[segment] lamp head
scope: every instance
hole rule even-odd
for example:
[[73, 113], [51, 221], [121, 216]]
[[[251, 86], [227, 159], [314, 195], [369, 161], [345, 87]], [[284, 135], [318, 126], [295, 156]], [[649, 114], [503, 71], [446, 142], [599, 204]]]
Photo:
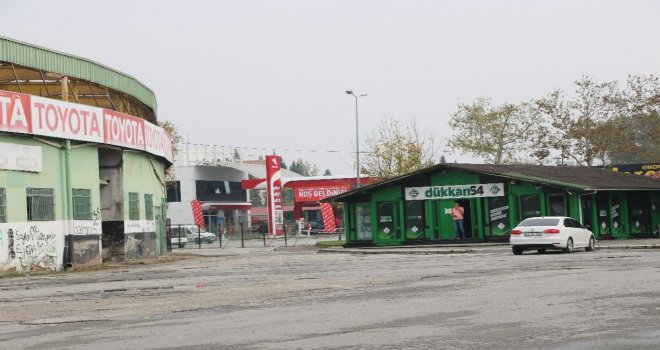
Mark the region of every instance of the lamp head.
[[347, 93], [345, 94], [354, 95], [353, 91], [349, 90], [344, 91]]

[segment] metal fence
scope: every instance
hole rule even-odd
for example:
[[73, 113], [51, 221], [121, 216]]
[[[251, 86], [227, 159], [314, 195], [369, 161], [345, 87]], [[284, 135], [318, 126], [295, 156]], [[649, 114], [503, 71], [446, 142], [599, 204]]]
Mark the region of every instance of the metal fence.
[[182, 225], [174, 225], [168, 224], [166, 229], [167, 233], [168, 249], [174, 250], [178, 249], [241, 248], [249, 248], [310, 245], [314, 244], [320, 240], [343, 240], [343, 231], [341, 230], [331, 233], [325, 233], [311, 232], [298, 229], [297, 225], [293, 224], [289, 226], [285, 224], [285, 234], [279, 235], [270, 235], [266, 232], [260, 232], [249, 230], [240, 225], [233, 227], [228, 226], [217, 233], [208, 232], [199, 226], [194, 224]]

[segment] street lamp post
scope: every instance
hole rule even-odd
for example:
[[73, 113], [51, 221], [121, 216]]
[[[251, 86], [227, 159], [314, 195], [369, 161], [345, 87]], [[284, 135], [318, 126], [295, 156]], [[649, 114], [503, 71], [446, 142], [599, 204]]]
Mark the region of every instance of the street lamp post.
[[361, 97], [366, 97], [368, 94], [363, 94], [357, 95], [351, 90], [346, 90], [346, 94], [352, 95], [355, 99], [355, 113], [356, 135], [356, 188], [360, 186], [360, 165], [359, 148], [359, 144], [358, 113], [358, 99]]

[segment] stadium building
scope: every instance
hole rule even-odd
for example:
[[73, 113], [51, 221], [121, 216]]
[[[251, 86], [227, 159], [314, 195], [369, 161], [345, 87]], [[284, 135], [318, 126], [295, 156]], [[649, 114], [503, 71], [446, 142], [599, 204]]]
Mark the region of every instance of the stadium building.
[[37, 266], [56, 270], [70, 266], [98, 264], [107, 259], [117, 260], [153, 257], [166, 251], [165, 225], [166, 211], [164, 170], [172, 161], [171, 141], [165, 131], [157, 123], [157, 105], [154, 93], [135, 78], [90, 60], [6, 38], [0, 36], [0, 269], [28, 270]]

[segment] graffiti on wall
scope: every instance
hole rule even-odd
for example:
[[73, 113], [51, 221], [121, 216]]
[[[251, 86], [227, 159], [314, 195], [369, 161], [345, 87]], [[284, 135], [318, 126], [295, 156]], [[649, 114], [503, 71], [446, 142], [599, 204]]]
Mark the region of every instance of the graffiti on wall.
[[28, 222], [6, 223], [0, 224], [0, 269], [14, 267], [19, 268], [24, 267], [37, 266], [53, 268], [57, 268], [62, 262], [64, 245], [63, 222], [56, 221], [52, 222]]
[[73, 235], [101, 235], [102, 231], [101, 214], [100, 208], [98, 208], [92, 212], [92, 220], [73, 220]]
[[32, 226], [27, 230], [7, 229], [9, 259], [19, 259], [21, 266], [29, 266], [33, 265], [50, 266], [56, 264], [57, 256], [56, 235], [51, 232], [44, 232], [37, 226]]

